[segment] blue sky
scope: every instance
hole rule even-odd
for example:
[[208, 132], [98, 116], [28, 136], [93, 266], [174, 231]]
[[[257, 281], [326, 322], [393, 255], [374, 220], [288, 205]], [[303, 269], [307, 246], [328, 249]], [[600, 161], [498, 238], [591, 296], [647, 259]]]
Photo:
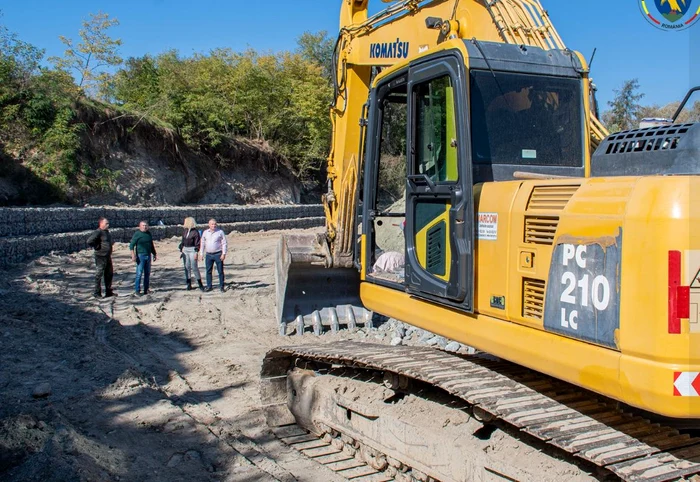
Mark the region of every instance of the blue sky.
[[[208, 51], [213, 48], [228, 47], [239, 51], [250, 47], [267, 52], [294, 49], [296, 38], [303, 32], [325, 30], [333, 35], [337, 31], [340, 0], [300, 0], [294, 1], [262, 0], [122, 0], [118, 2], [101, 0], [0, 0], [1, 23], [24, 40], [46, 49], [47, 55], [60, 55], [64, 49], [57, 36], [76, 37], [82, 19], [92, 12], [103, 11], [120, 20], [121, 25], [113, 29], [113, 34], [124, 42], [121, 52], [124, 57], [158, 53], [173, 48], [184, 54]], [[681, 99], [691, 84], [700, 84], [700, 22], [683, 32], [666, 32], [653, 27], [641, 15], [638, 0], [591, 0], [584, 2], [569, 0], [541, 0], [568, 47], [580, 51], [588, 59], [594, 48], [598, 48], [593, 66], [593, 76], [599, 89], [599, 97], [602, 109], [626, 79], [638, 78], [647, 104], [662, 104]], [[693, 9], [700, 0], [691, 0]]]

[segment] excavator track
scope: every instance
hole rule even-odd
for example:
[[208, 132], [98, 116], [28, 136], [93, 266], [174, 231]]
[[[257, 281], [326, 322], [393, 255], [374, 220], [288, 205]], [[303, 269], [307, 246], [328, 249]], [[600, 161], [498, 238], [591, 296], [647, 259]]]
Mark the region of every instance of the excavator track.
[[329, 433], [321, 437], [317, 437], [298, 425], [293, 424], [282, 427], [275, 427], [271, 430], [277, 438], [302, 454], [329, 469], [344, 479], [356, 482], [388, 482], [395, 479], [383, 471], [376, 469], [355, 457], [356, 453], [344, 448], [339, 437], [334, 437]]
[[[268, 423], [273, 427], [297, 423], [288, 408], [288, 376], [294, 368], [311, 369], [318, 373], [341, 369], [371, 373], [385, 378], [394, 376], [425, 384], [465, 402], [460, 409], [490, 423], [505, 424], [514, 430], [551, 447], [563, 456], [598, 468], [600, 472], [627, 481], [662, 482], [676, 480], [700, 480], [700, 439], [680, 432], [675, 428], [652, 422], [640, 415], [622, 410], [617, 403], [580, 388], [508, 362], [483, 355], [458, 355], [424, 347], [389, 346], [354, 342], [339, 342], [331, 345], [280, 347], [269, 352], [264, 359], [261, 375], [261, 396]], [[336, 430], [326, 427], [317, 436], [338, 435]], [[440, 475], [430, 474], [426, 480], [441, 480]], [[418, 474], [430, 473], [425, 467], [419, 467]]]

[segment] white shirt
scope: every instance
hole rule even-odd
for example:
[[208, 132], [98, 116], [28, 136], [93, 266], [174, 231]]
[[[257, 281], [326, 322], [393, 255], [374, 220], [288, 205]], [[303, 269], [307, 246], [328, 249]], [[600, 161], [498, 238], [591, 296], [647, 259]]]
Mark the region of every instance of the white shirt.
[[212, 232], [210, 229], [205, 230], [202, 235], [201, 240], [200, 251], [207, 253], [215, 253], [221, 251], [225, 256], [227, 253], [227, 242], [225, 232], [219, 228]]

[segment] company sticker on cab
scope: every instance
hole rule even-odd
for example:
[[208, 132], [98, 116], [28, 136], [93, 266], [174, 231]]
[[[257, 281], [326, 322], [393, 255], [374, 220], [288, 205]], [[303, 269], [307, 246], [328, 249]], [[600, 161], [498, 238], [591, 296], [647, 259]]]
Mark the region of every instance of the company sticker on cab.
[[497, 240], [498, 230], [498, 213], [478, 213], [478, 240]]

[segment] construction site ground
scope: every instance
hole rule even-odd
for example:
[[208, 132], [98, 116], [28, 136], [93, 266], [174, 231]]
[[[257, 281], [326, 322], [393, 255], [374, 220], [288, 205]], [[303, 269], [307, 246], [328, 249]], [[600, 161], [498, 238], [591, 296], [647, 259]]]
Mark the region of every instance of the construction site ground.
[[[275, 319], [273, 260], [280, 231], [229, 235], [230, 254], [226, 261], [226, 292], [186, 291], [176, 238], [155, 243], [160, 256], [153, 265], [150, 296], [133, 297], [134, 268], [126, 245], [117, 244], [114, 256], [116, 298], [97, 300], [91, 297], [94, 272], [93, 255], [89, 250], [69, 255], [52, 254], [0, 273], [0, 480], [201, 481], [332, 480], [335, 476], [276, 440], [267, 429], [259, 409], [258, 376], [263, 355], [274, 346], [302, 342], [300, 337], [279, 337]], [[309, 342], [327, 342], [359, 335], [347, 333], [302, 338]]]
[[114, 256], [116, 298], [93, 299], [94, 260], [91, 250], [72, 254], [55, 253], [0, 272], [0, 480], [17, 481], [208, 481], [266, 481], [271, 480], [324, 482], [344, 479], [277, 440], [268, 429], [260, 408], [259, 377], [262, 358], [272, 347], [305, 343], [331, 343], [345, 339], [391, 344], [421, 344], [463, 351], [469, 348], [390, 319], [377, 329], [300, 336], [279, 337], [275, 313], [274, 256], [281, 231], [228, 235], [230, 253], [226, 261], [226, 292], [186, 291], [177, 238], [155, 242], [159, 256], [152, 269], [150, 295], [132, 296], [135, 268], [126, 245], [116, 244]]

